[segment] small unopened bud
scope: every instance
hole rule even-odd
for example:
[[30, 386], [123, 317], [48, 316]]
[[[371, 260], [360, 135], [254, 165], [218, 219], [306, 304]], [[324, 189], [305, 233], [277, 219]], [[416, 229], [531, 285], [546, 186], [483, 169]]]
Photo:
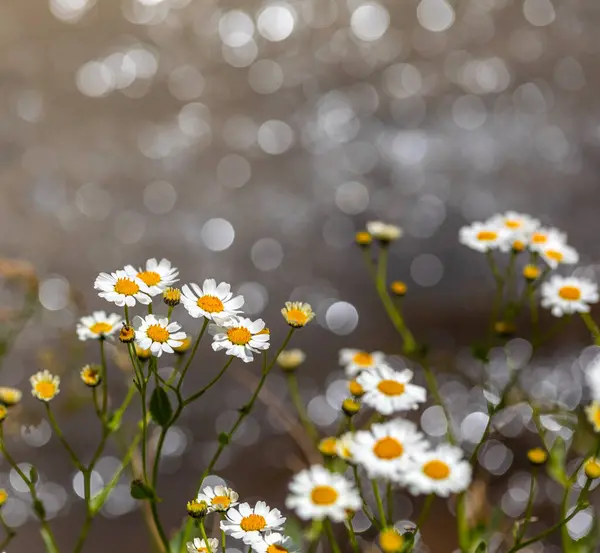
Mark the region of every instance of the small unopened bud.
[[182, 354], [186, 352], [190, 349], [192, 342], [191, 337], [187, 336], [181, 340], [181, 345], [173, 348], [176, 354]]
[[525, 250], [526, 249], [526, 245], [523, 241], [517, 240], [515, 240], [512, 245], [512, 249], [513, 253], [519, 253]]
[[135, 337], [135, 332], [132, 326], [125, 324], [124, 323], [119, 333], [119, 340], [123, 343], [130, 343], [134, 341]]
[[277, 362], [281, 369], [286, 372], [290, 372], [295, 370], [305, 361], [306, 355], [302, 350], [298, 349], [293, 349], [289, 350], [283, 350], [277, 358]]
[[404, 282], [400, 281], [393, 281], [390, 285], [390, 289], [394, 295], [401, 296], [401, 297], [405, 295], [407, 291], [407, 286]]
[[359, 384], [357, 380], [352, 380], [348, 382], [348, 388], [351, 395], [355, 397], [361, 397], [365, 393], [364, 389], [361, 384]]
[[585, 462], [584, 469], [586, 476], [590, 479], [595, 479], [600, 478], [600, 459], [596, 458], [590, 458]]
[[397, 529], [393, 528], [384, 528], [379, 535], [379, 539], [378, 539], [380, 547], [383, 553], [398, 553], [403, 547], [404, 543], [404, 539]]
[[526, 265], [523, 269], [523, 277], [529, 281], [533, 281], [539, 278], [541, 273], [541, 272], [540, 268], [534, 265]]
[[136, 344], [135, 347], [136, 356], [141, 360], [144, 361], [149, 359], [152, 355], [152, 353], [150, 349], [144, 349], [140, 347]]
[[163, 293], [163, 302], [170, 307], [175, 307], [180, 303], [181, 299], [181, 291], [177, 288], [167, 288]]
[[346, 416], [351, 417], [355, 415], [360, 409], [360, 403], [356, 399], [352, 398], [348, 398], [343, 401], [342, 405], [342, 409]]
[[102, 379], [102, 375], [99, 367], [92, 365], [86, 365], [81, 369], [80, 374], [81, 379], [85, 385], [92, 388], [97, 387], [101, 383]]
[[206, 501], [200, 501], [194, 500], [187, 503], [187, 509], [188, 515], [192, 518], [198, 519], [204, 517], [208, 514], [209, 506]]
[[372, 237], [370, 233], [365, 231], [359, 231], [361, 232], [357, 232], [355, 236], [355, 240], [356, 244], [362, 247], [368, 247], [372, 242]]
[[528, 450], [527, 455], [528, 459], [532, 465], [536, 465], [537, 466], [542, 465], [546, 462], [548, 458], [548, 454], [546, 450], [542, 448], [539, 447]]
[[496, 334], [501, 337], [510, 337], [514, 335], [516, 331], [516, 327], [513, 323], [505, 321], [497, 321], [494, 325], [494, 329]]
[[329, 457], [333, 457], [337, 455], [337, 441], [335, 437], [326, 437], [321, 440], [318, 445], [319, 451], [325, 456]]
[[8, 499], [8, 494], [6, 490], [2, 488], [0, 488], [0, 507], [1, 507], [5, 504]]
[[19, 389], [10, 387], [0, 387], [0, 403], [1, 403], [8, 407], [14, 406], [20, 402], [22, 398], [22, 393]]

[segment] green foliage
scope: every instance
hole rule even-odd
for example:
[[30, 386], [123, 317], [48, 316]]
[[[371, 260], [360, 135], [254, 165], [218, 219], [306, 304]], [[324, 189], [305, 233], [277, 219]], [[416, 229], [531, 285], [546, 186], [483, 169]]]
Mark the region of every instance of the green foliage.
[[34, 484], [38, 482], [39, 476], [37, 469], [33, 466], [31, 466], [29, 473], [29, 480]]
[[132, 497], [138, 500], [148, 500], [154, 502], [158, 501], [155, 491], [151, 487], [140, 480], [132, 480], [130, 488], [130, 492]]
[[168, 424], [172, 416], [173, 410], [168, 395], [164, 389], [160, 387], [156, 387], [153, 392], [150, 401], [150, 413], [152, 418], [158, 425], [163, 426]]
[[549, 452], [548, 468], [547, 469], [549, 476], [564, 487], [569, 486], [569, 480], [565, 470], [566, 462], [566, 445], [563, 439], [558, 436]]

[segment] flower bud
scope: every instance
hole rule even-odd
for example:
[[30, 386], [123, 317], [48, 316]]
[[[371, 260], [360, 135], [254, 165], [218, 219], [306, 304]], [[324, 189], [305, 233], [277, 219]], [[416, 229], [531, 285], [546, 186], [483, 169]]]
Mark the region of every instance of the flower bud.
[[180, 303], [181, 299], [181, 291], [177, 288], [167, 288], [163, 293], [163, 301], [167, 306], [171, 307], [175, 307]]
[[342, 409], [346, 416], [351, 417], [358, 413], [360, 409], [360, 403], [356, 399], [352, 398], [348, 398], [343, 401], [342, 405]]
[[123, 325], [119, 333], [119, 340], [123, 343], [130, 343], [134, 341], [135, 337], [135, 333], [134, 328], [128, 325], [124, 324]]

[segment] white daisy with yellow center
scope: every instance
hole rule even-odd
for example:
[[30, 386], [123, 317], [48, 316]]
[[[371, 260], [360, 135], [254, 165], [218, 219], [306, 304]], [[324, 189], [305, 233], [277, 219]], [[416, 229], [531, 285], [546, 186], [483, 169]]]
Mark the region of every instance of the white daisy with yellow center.
[[208, 538], [206, 542], [204, 539], [198, 538], [194, 538], [194, 540], [186, 543], [187, 553], [216, 553], [219, 547], [219, 540], [215, 538]]
[[13, 406], [17, 404], [21, 401], [22, 397], [22, 393], [19, 389], [8, 387], [0, 386], [0, 403], [8, 407]]
[[357, 381], [363, 388], [364, 394], [361, 398], [362, 403], [374, 409], [381, 414], [388, 415], [401, 411], [418, 409], [419, 404], [426, 401], [426, 388], [412, 384], [413, 372], [408, 368], [398, 372], [386, 365], [381, 365], [371, 371], [364, 371], [357, 377]]
[[385, 361], [385, 356], [381, 351], [369, 352], [371, 353], [361, 350], [344, 348], [339, 351], [339, 363], [344, 367], [346, 374], [349, 378], [352, 378], [360, 372], [373, 369]]
[[347, 518], [347, 510], [355, 511], [360, 509], [362, 503], [358, 492], [353, 484], [340, 474], [331, 472], [321, 465], [315, 465], [295, 475], [289, 485], [290, 494], [286, 497], [286, 507], [294, 510], [299, 517], [304, 520], [320, 520], [328, 518], [336, 522], [341, 522]]
[[209, 511], [226, 512], [229, 508], [238, 504], [239, 494], [232, 489], [221, 485], [218, 485], [213, 488], [211, 487], [205, 487], [199, 495], [198, 493], [197, 502], [205, 501], [209, 506]]
[[447, 444], [442, 444], [432, 450], [418, 453], [413, 456], [413, 461], [405, 473], [404, 482], [410, 492], [415, 495], [433, 493], [442, 497], [446, 497], [454, 493], [459, 493], [467, 489], [471, 482], [472, 476], [472, 467], [463, 457], [463, 453], [460, 448]]
[[135, 338], [137, 346], [144, 350], [150, 350], [151, 354], [157, 357], [161, 356], [163, 352], [169, 353], [173, 353], [175, 348], [181, 346], [186, 336], [185, 332], [179, 332], [181, 326], [175, 322], [171, 322], [166, 318], [158, 318], [154, 315], [150, 314], [143, 317], [135, 316]]
[[382, 478], [393, 481], [401, 482], [403, 472], [410, 463], [411, 459], [417, 454], [425, 451], [428, 445], [423, 435], [419, 432], [414, 424], [405, 420], [394, 420], [381, 424], [373, 424], [369, 430], [359, 431], [354, 434], [352, 449], [353, 460], [364, 468], [370, 478]]
[[290, 538], [278, 532], [270, 532], [252, 542], [252, 550], [257, 553], [295, 553], [295, 547], [294, 549]]
[[278, 509], [272, 509], [263, 501], [258, 501], [254, 507], [250, 507], [249, 503], [243, 503], [236, 507], [231, 508], [227, 511], [225, 519], [220, 521], [220, 529], [236, 539], [242, 539], [245, 544], [250, 544], [260, 538], [261, 535], [271, 530], [276, 530], [281, 528], [286, 520]]
[[125, 270], [130, 276], [139, 278], [146, 285], [148, 289], [147, 293], [151, 296], [155, 296], [163, 293], [165, 289], [170, 287], [179, 280], [177, 277], [179, 273], [178, 269], [172, 266], [170, 261], [163, 258], [158, 262], [154, 257], [146, 261], [145, 268], [136, 269], [131, 265], [126, 265]]
[[557, 241], [552, 241], [538, 249], [539, 253], [550, 268], [555, 269], [560, 265], [575, 264], [579, 261], [579, 255], [575, 249], [565, 243]]
[[488, 220], [487, 223], [507, 230], [512, 235], [511, 238], [516, 239], [530, 235], [533, 232], [540, 227], [540, 221], [526, 214], [519, 213], [514, 211], [508, 211], [504, 213], [495, 215]]
[[53, 399], [59, 392], [60, 379], [59, 376], [52, 375], [48, 370], [43, 370], [30, 377], [30, 381], [32, 388], [32, 395], [42, 401], [47, 402]]
[[586, 279], [573, 276], [566, 277], [558, 275], [554, 275], [549, 281], [543, 283], [541, 287], [541, 305], [545, 308], [549, 308], [554, 316], [560, 317], [566, 314], [581, 313], [586, 313], [590, 311], [590, 305], [599, 301], [598, 288], [596, 283]]
[[530, 250], [535, 252], [539, 252], [550, 244], [554, 243], [561, 244], [559, 243], [565, 244], [567, 240], [567, 237], [565, 233], [553, 227], [539, 227], [530, 233], [527, 237], [527, 243]]
[[93, 339], [102, 339], [110, 337], [119, 331], [121, 327], [122, 319], [120, 315], [114, 313], [107, 315], [105, 311], [95, 311], [89, 316], [82, 317], [77, 325], [77, 332], [79, 340], [83, 341]]
[[585, 408], [585, 412], [587, 417], [595, 432], [600, 432], [600, 401], [593, 401], [590, 405]]
[[213, 336], [212, 348], [215, 351], [225, 350], [226, 354], [238, 357], [245, 362], [251, 362], [254, 354], [269, 349], [269, 344], [270, 335], [265, 327], [265, 323], [261, 318], [254, 321], [249, 319], [236, 317], [228, 320], [220, 325], [210, 325], [209, 331]]
[[366, 225], [369, 234], [374, 238], [382, 242], [388, 242], [396, 240], [402, 236], [403, 232], [401, 228], [397, 226], [379, 221], [369, 221]]
[[133, 276], [124, 270], [119, 270], [112, 273], [100, 273], [94, 283], [94, 288], [100, 290], [99, 296], [121, 307], [125, 306], [132, 307], [138, 302], [145, 305], [149, 304], [152, 300], [149, 294], [149, 289], [143, 281], [135, 276]]
[[215, 279], [206, 279], [201, 287], [195, 283], [187, 284], [182, 287], [182, 293], [181, 300], [184, 306], [190, 315], [195, 318], [203, 317], [219, 324], [239, 314], [244, 303], [244, 299], [242, 295], [234, 296], [229, 283], [222, 282], [217, 285]]
[[464, 245], [474, 250], [481, 252], [486, 252], [499, 249], [504, 250], [510, 247], [512, 233], [506, 228], [495, 223], [487, 223], [475, 222], [470, 225], [462, 227], [459, 231], [459, 242]]

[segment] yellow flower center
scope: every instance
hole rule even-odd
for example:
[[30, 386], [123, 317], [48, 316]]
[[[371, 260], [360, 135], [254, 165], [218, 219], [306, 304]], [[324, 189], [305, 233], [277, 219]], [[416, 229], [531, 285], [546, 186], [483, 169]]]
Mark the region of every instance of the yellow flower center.
[[585, 468], [584, 468], [586, 476], [593, 479], [600, 478], [600, 461], [591, 457], [585, 464]]
[[0, 505], [2, 505], [6, 502], [8, 498], [8, 494], [4, 489], [0, 489]]
[[267, 524], [264, 517], [253, 513], [247, 517], [243, 517], [240, 523], [240, 528], [246, 532], [259, 531], [265, 528]]
[[595, 424], [597, 428], [600, 428], [600, 407], [596, 407], [596, 408], [593, 413], [593, 419]]
[[95, 370], [90, 368], [86, 368], [82, 373], [81, 377], [85, 384], [92, 385], [97, 383], [99, 378], [99, 373]]
[[355, 380], [353, 380], [348, 383], [348, 387], [349, 391], [353, 396], [358, 397], [362, 396], [364, 394], [364, 390], [362, 386]]
[[317, 486], [312, 490], [311, 495], [311, 500], [314, 504], [319, 505], [332, 505], [337, 501], [339, 493], [331, 486], [324, 485], [322, 486]]
[[308, 322], [308, 318], [307, 314], [303, 311], [299, 309], [291, 309], [286, 311], [286, 319], [288, 323], [293, 325], [304, 326]]
[[510, 220], [510, 219], [505, 221], [505, 226], [508, 228], [513, 229], [517, 229], [521, 227], [522, 225], [520, 221], [516, 220]]
[[197, 301], [197, 305], [203, 310], [209, 313], [221, 312], [225, 309], [222, 301], [218, 297], [210, 295], [206, 295], [201, 297]]
[[398, 396], [403, 394], [405, 390], [405, 385], [399, 382], [392, 380], [381, 380], [377, 386], [378, 390], [385, 395], [390, 396]]
[[199, 547], [195, 549], [199, 553], [208, 553], [208, 549], [206, 547], [202, 546]]
[[211, 503], [219, 508], [226, 509], [230, 506], [231, 502], [231, 499], [227, 496], [215, 496], [211, 501]]
[[233, 327], [235, 328], [230, 328], [227, 332], [228, 339], [235, 345], [244, 345], [248, 344], [252, 337], [252, 335], [248, 329], [244, 327]]
[[147, 336], [154, 342], [164, 343], [168, 341], [169, 337], [169, 332], [163, 327], [157, 324], [154, 324], [149, 326], [146, 332]]
[[54, 383], [49, 381], [40, 381], [35, 384], [35, 390], [40, 398], [45, 399], [52, 399], [56, 392], [56, 387]]
[[534, 464], [541, 464], [545, 463], [548, 457], [548, 453], [543, 449], [538, 447], [531, 449], [527, 452], [527, 456], [530, 462]]
[[114, 289], [115, 293], [122, 294], [128, 296], [133, 296], [139, 292], [139, 286], [133, 281], [127, 278], [119, 278], [115, 284]]
[[512, 249], [517, 252], [520, 252], [524, 250], [526, 246], [526, 245], [523, 241], [517, 240], [515, 240], [512, 245]]
[[321, 453], [328, 456], [332, 456], [336, 455], [337, 447], [337, 441], [335, 437], [329, 437], [322, 439], [319, 443], [318, 448]]
[[358, 352], [353, 356], [352, 361], [357, 365], [365, 367], [371, 366], [373, 363], [373, 358], [371, 354], [366, 352]]
[[574, 286], [562, 286], [558, 292], [558, 294], [562, 299], [570, 301], [578, 301], [581, 297], [581, 290]]
[[111, 331], [113, 327], [112, 325], [106, 322], [96, 322], [89, 327], [89, 329], [92, 333], [99, 334], [103, 334], [107, 333]]
[[558, 262], [562, 261], [564, 257], [562, 253], [562, 252], [555, 250], [545, 250], [545, 255], [549, 258]]
[[137, 277], [139, 278], [148, 286], [154, 286], [160, 283], [161, 277], [157, 272], [151, 271], [138, 272]]
[[276, 544], [273, 544], [269, 545], [266, 551], [266, 553], [288, 553], [288, 550], [280, 545]]
[[546, 242], [548, 238], [547, 235], [539, 233], [534, 233], [531, 238], [531, 242], [537, 244], [542, 244]]
[[372, 452], [379, 458], [389, 460], [396, 459], [403, 455], [404, 449], [402, 445], [397, 439], [390, 437], [384, 437], [376, 442]]
[[423, 473], [432, 479], [437, 480], [443, 480], [447, 478], [450, 474], [450, 468], [445, 462], [438, 460], [433, 460], [426, 463], [423, 467]]
[[380, 534], [379, 539], [379, 543], [381, 548], [384, 553], [395, 553], [401, 549], [404, 543], [404, 539], [395, 529], [391, 528], [392, 529], [383, 530]]
[[497, 239], [498, 238], [498, 234], [494, 231], [484, 230], [485, 231], [480, 231], [477, 235], [477, 239], [481, 241], [492, 241]]

